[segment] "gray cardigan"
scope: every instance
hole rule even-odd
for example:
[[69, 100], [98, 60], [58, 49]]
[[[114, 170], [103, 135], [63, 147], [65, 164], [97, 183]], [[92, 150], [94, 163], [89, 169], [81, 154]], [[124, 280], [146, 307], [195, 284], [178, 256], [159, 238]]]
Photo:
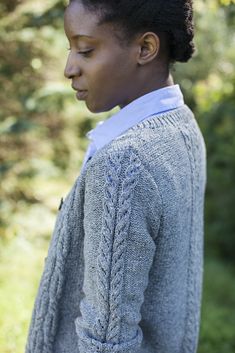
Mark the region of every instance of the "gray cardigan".
[[191, 110], [185, 105], [179, 108], [146, 119], [131, 128], [98, 151], [78, 177], [59, 211], [49, 248], [32, 315], [26, 348], [27, 353], [196, 353], [198, 345], [203, 276], [204, 199], [206, 184], [206, 146], [199, 127]]

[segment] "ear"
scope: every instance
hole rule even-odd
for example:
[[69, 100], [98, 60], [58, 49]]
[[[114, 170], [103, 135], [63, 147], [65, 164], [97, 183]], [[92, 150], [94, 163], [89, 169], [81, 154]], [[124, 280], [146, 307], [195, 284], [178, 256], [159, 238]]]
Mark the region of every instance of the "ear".
[[138, 44], [139, 48], [137, 61], [139, 65], [144, 65], [152, 61], [152, 60], [158, 56], [160, 48], [160, 40], [158, 35], [153, 32], [145, 32], [138, 40]]

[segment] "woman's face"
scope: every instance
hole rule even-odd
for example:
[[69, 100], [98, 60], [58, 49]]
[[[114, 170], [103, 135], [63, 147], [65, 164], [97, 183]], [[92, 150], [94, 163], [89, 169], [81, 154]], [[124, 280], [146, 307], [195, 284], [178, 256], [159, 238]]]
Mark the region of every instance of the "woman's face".
[[114, 30], [110, 24], [106, 24], [98, 25], [98, 16], [95, 12], [90, 12], [84, 7], [80, 1], [74, 1], [66, 8], [64, 19], [64, 29], [70, 45], [70, 50], [65, 69], [65, 76], [72, 80], [72, 86], [77, 92], [76, 96], [80, 100], [85, 100], [87, 106], [90, 111], [96, 113], [110, 110], [118, 105], [122, 107], [134, 100], [133, 95], [136, 91], [135, 80], [137, 65], [138, 46], [134, 42], [129, 46], [122, 45], [114, 35]]

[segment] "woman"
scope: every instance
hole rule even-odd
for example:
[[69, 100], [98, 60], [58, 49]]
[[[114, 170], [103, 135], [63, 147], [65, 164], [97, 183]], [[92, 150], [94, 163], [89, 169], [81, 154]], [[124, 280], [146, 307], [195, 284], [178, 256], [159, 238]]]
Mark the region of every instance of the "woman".
[[78, 100], [84, 100], [89, 110], [96, 113], [110, 110], [117, 105], [122, 109], [87, 134], [91, 141], [87, 151], [80, 175], [60, 208], [33, 311], [26, 350], [27, 353], [137, 353], [196, 353], [199, 334], [203, 271], [203, 254], [204, 198], [206, 183], [206, 147], [199, 127], [191, 110], [185, 105], [179, 85], [174, 84], [170, 71], [171, 64], [177, 61], [186, 63], [194, 52], [192, 13], [192, 1], [140, 0], [72, 0], [65, 11], [65, 32], [70, 44], [70, 50], [65, 70], [65, 76], [70, 79]]

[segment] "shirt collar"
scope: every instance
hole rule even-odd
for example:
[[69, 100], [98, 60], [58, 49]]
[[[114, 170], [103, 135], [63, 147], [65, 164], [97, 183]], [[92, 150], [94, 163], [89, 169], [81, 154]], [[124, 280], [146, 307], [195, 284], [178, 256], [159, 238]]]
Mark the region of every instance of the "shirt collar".
[[176, 108], [184, 104], [183, 96], [180, 88], [178, 84], [169, 86], [148, 93], [134, 100], [105, 121], [100, 121], [95, 128], [89, 131], [86, 135], [89, 139], [93, 140], [96, 148], [99, 149], [112, 140], [142, 120], [150, 116], [162, 113]]

